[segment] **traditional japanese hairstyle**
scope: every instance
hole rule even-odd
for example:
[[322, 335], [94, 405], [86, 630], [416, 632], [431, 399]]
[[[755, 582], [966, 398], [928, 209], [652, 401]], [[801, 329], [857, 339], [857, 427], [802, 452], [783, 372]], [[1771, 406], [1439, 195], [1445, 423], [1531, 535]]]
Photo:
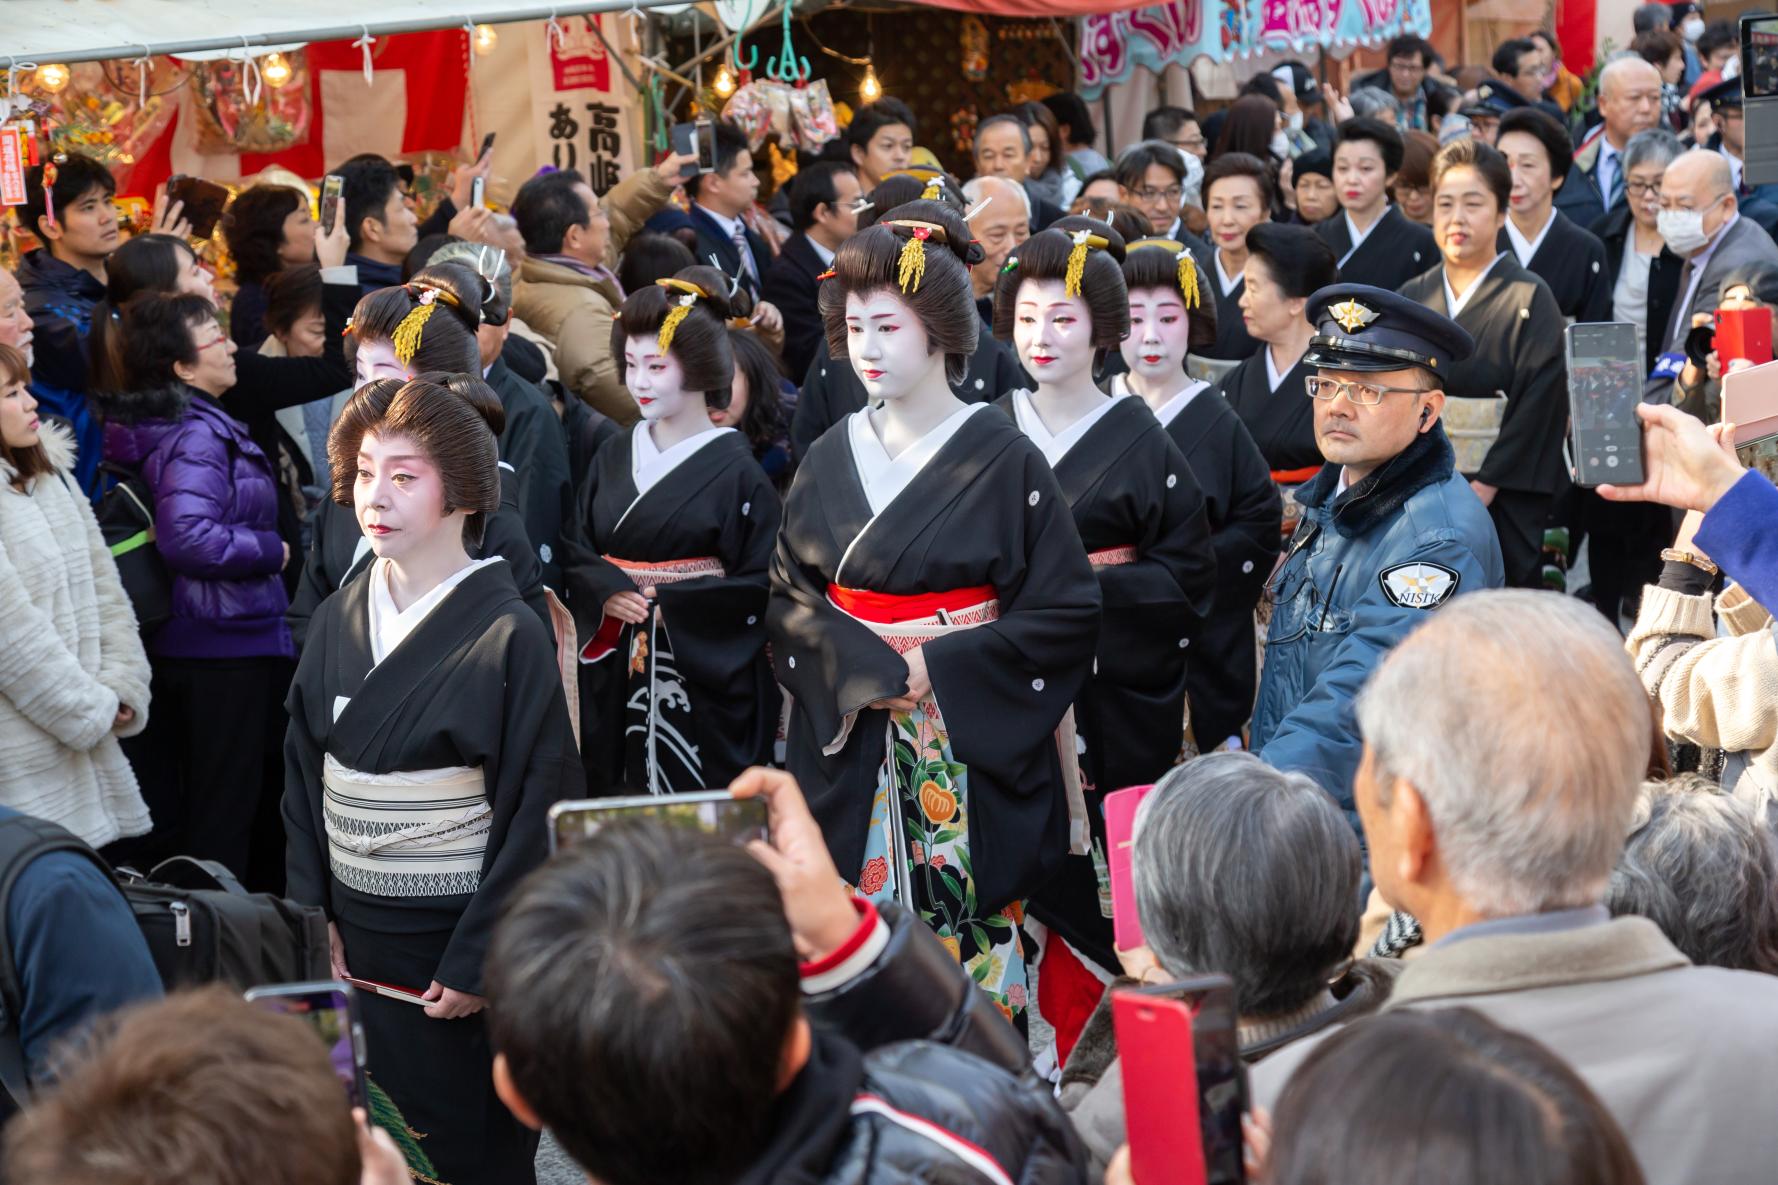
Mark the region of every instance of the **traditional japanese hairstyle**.
[[652, 337], [659, 354], [671, 353], [683, 369], [685, 390], [702, 392], [709, 408], [726, 408], [731, 398], [734, 362], [726, 331], [731, 318], [745, 318], [753, 311], [752, 297], [731, 277], [715, 267], [700, 265], [687, 268], [627, 296], [612, 327], [612, 351], [621, 381], [626, 376], [625, 343], [629, 337]]
[[997, 339], [1012, 342], [1018, 291], [1024, 281], [1061, 280], [1066, 294], [1084, 299], [1092, 322], [1092, 344], [1099, 349], [1115, 349], [1130, 330], [1128, 295], [1121, 266], [1125, 258], [1124, 240], [1107, 223], [1079, 215], [1060, 218], [1047, 229], [1030, 237], [1009, 256], [995, 285], [993, 333]]
[[945, 353], [947, 378], [953, 385], [961, 381], [978, 342], [978, 323], [968, 270], [984, 256], [959, 212], [947, 203], [916, 200], [889, 210], [877, 224], [860, 231], [840, 245], [832, 269], [820, 287], [818, 300], [831, 353], [836, 359], [848, 357], [845, 305], [848, 294], [886, 290], [907, 304], [924, 325], [930, 351]]
[[477, 376], [431, 373], [411, 380], [377, 379], [358, 389], [343, 407], [329, 434], [328, 451], [333, 483], [332, 500], [351, 509], [363, 435], [371, 431], [383, 437], [399, 435], [408, 438], [439, 471], [444, 493], [444, 512], [465, 511], [463, 538], [468, 549], [481, 545], [487, 517], [500, 508], [501, 491], [496, 430], [490, 421], [488, 404], [503, 419], [498, 398]]
[[393, 345], [397, 359], [414, 374], [430, 371], [480, 374], [481, 364], [476, 335], [481, 319], [480, 310], [490, 290], [486, 280], [461, 263], [440, 263], [421, 269], [405, 284], [375, 291], [361, 299], [347, 328], [348, 357], [354, 359], [359, 342], [384, 339]]
[[959, 213], [963, 212], [967, 204], [960, 188], [951, 176], [929, 169], [910, 169], [889, 173], [864, 197], [869, 206], [858, 214], [857, 227], [862, 230], [877, 223], [891, 211], [913, 201], [935, 201], [951, 206]]
[[1216, 305], [1208, 296], [1194, 256], [1181, 242], [1166, 239], [1146, 238], [1129, 243], [1122, 269], [1127, 289], [1132, 292], [1141, 289], [1172, 289], [1179, 293], [1188, 312], [1188, 349], [1195, 350], [1213, 343], [1216, 337]]

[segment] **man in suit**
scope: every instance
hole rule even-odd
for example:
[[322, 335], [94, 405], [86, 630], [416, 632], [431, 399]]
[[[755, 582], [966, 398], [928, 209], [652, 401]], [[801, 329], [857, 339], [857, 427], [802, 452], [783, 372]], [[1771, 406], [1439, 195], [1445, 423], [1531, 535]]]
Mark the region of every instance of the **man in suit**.
[[789, 190], [789, 205], [794, 233], [786, 242], [780, 255], [767, 271], [763, 285], [764, 298], [778, 308], [783, 318], [785, 335], [784, 360], [791, 375], [804, 375], [825, 332], [816, 301], [820, 275], [832, 266], [838, 246], [856, 231], [860, 184], [852, 168], [836, 162], [821, 162], [799, 171]]
[[[1507, 590], [1454, 596], [1384, 658], [1357, 704], [1363, 752], [1353, 788], [1378, 893], [1400, 913], [1393, 922], [1422, 933], [1423, 951], [1398, 976], [1386, 1008], [1470, 1008], [1543, 1044], [1575, 1070], [1622, 1126], [1649, 1185], [1769, 1182], [1778, 1153], [1778, 1126], [1770, 1122], [1770, 1083], [1778, 1080], [1778, 977], [1693, 964], [1648, 918], [1610, 915], [1602, 902], [1632, 823], [1652, 737], [1646, 694], [1615, 630], [1587, 605], [1549, 591]], [[1320, 1040], [1312, 1037], [1263, 1060], [1250, 1070], [1253, 1103], [1267, 1108]]]
[[1031, 147], [1029, 128], [1019, 116], [999, 113], [984, 120], [978, 125], [972, 150], [977, 177], [996, 176], [1018, 183], [1025, 191], [1031, 206], [1030, 231], [1034, 234], [1062, 216], [1064, 211], [1031, 190], [1029, 186], [1027, 165]]
[[715, 123], [715, 171], [695, 175], [683, 184], [691, 203], [689, 217], [697, 239], [696, 255], [698, 264], [707, 263], [713, 254], [721, 269], [735, 277], [756, 300], [760, 299], [764, 275], [773, 258], [770, 248], [743, 220], [743, 214], [753, 203], [760, 187], [745, 135], [726, 121]]
[[[1684, 340], [1695, 322], [1712, 314], [1717, 307], [1722, 281], [1732, 269], [1757, 261], [1778, 262], [1778, 244], [1752, 220], [1740, 216], [1728, 161], [1722, 154], [1706, 149], [1693, 149], [1677, 156], [1663, 174], [1658, 225], [1668, 248], [1685, 260], [1678, 282], [1679, 297], [1664, 321], [1662, 349], [1671, 370], [1684, 358]], [[1676, 403], [1697, 414], [1703, 413], [1704, 376], [1688, 363], [1680, 375]]]
[[1699, 95], [1699, 100], [1709, 102], [1719, 130], [1715, 145], [1728, 163], [1734, 188], [1742, 213], [1760, 224], [1771, 233], [1778, 220], [1778, 184], [1751, 185], [1744, 176], [1745, 128], [1743, 86], [1741, 77], [1720, 81]]
[[1586, 227], [1625, 203], [1625, 176], [1621, 156], [1631, 136], [1657, 125], [1661, 114], [1661, 76], [1656, 67], [1638, 56], [1614, 59], [1602, 69], [1599, 81], [1599, 110], [1604, 123], [1575, 155], [1573, 171], [1557, 196], [1555, 204], [1575, 225]]

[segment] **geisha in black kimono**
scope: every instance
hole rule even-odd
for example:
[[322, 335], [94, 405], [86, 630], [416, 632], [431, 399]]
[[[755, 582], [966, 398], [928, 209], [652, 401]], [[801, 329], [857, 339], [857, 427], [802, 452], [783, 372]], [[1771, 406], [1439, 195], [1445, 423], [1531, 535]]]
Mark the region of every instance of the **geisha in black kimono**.
[[1181, 758], [1189, 645], [1212, 601], [1216, 569], [1204, 499], [1191, 468], [1144, 401], [1126, 394], [1110, 398], [1092, 382], [1100, 352], [1116, 348], [1130, 330], [1130, 307], [1121, 269], [1125, 243], [1109, 225], [1086, 217], [1070, 217], [1031, 237], [1003, 267], [995, 293], [995, 333], [1012, 344], [1037, 389], [1014, 391], [997, 403], [1044, 454], [1055, 474], [1099, 583], [1104, 613], [1094, 667], [1074, 706], [1078, 764], [1091, 836], [1090, 853], [1073, 857], [1031, 900], [1032, 913], [1114, 974], [1118, 967], [1112, 940], [1102, 806], [1105, 792], [1154, 781]]
[[1251, 716], [1257, 685], [1254, 609], [1279, 552], [1282, 502], [1265, 457], [1239, 416], [1210, 386], [1183, 371], [1186, 352], [1213, 338], [1215, 310], [1187, 245], [1171, 240], [1147, 239], [1129, 244], [1123, 267], [1130, 302], [1131, 330], [1120, 346], [1127, 373], [1112, 378], [1111, 393], [1137, 395], [1148, 405], [1187, 460], [1203, 493], [1217, 562], [1214, 606], [1191, 642], [1186, 674], [1191, 738], [1197, 751], [1208, 752], [1239, 736]]
[[786, 760], [806, 792], [840, 869], [868, 897], [894, 896], [916, 910], [1010, 1017], [1029, 999], [1019, 924], [1023, 900], [1058, 868], [1073, 844], [1085, 851], [1083, 806], [1068, 793], [1058, 729], [1089, 674], [1099, 621], [1099, 591], [1062, 493], [1041, 451], [998, 409], [957, 400], [946, 381], [961, 374], [978, 335], [967, 267], [981, 256], [964, 223], [948, 205], [916, 200], [842, 244], [819, 300], [832, 354], [849, 359], [873, 403], [832, 426], [812, 447], [792, 486], [773, 566], [770, 619], [774, 669], [793, 699]]
[[768, 566], [781, 515], [780, 499], [741, 432], [712, 424], [709, 411], [727, 407], [735, 368], [725, 322], [748, 313], [751, 301], [714, 268], [696, 266], [628, 296], [613, 327], [613, 354], [642, 418], [635, 426], [605, 441], [579, 486], [576, 517], [565, 534], [567, 580], [580, 643], [582, 751], [590, 785], [600, 793], [676, 793], [725, 785], [748, 766], [770, 760], [782, 702], [765, 657]]
[[318, 608], [288, 699], [284, 816], [288, 837], [288, 895], [326, 910], [331, 922], [334, 972], [423, 994], [425, 1007], [360, 990], [371, 1076], [420, 1135], [440, 1182], [530, 1182], [537, 1138], [508, 1113], [494, 1094], [481, 984], [488, 939], [507, 892], [546, 857], [545, 819], [551, 802], [580, 793], [583, 784], [561, 682], [547, 629], [521, 599], [503, 558], [469, 559], [484, 521], [500, 502], [495, 439], [481, 415], [451, 388], [420, 378], [399, 387], [375, 382], [356, 392], [332, 430], [329, 455], [336, 501], [351, 505], [378, 558]]

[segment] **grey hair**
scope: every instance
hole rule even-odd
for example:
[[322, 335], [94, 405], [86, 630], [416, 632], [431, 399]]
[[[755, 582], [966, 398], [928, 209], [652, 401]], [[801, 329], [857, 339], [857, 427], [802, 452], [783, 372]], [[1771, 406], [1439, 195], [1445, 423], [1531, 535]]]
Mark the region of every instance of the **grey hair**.
[[992, 194], [984, 192], [984, 186], [997, 183], [1015, 193], [1029, 222], [1032, 215], [1031, 200], [1024, 187], [1015, 181], [999, 176], [978, 175], [965, 182], [962, 189], [971, 209], [985, 198], [992, 198]]
[[1354, 117], [1365, 117], [1380, 118], [1384, 112], [1388, 112], [1399, 118], [1402, 114], [1402, 106], [1393, 94], [1380, 88], [1372, 87], [1364, 87], [1354, 90], [1348, 97], [1348, 101], [1353, 111]]
[[[513, 291], [513, 271], [511, 262], [503, 248], [480, 243], [460, 240], [447, 243], [436, 250], [427, 262], [429, 266], [444, 263], [454, 263], [467, 267], [489, 283], [502, 311], [509, 311], [512, 305]], [[496, 324], [504, 319], [492, 319], [487, 316], [489, 310], [484, 308], [484, 319]]]
[[1598, 904], [1624, 844], [1628, 821], [1651, 749], [1652, 725], [1648, 701], [1618, 635], [1596, 610], [1557, 593], [1498, 589], [1461, 596], [1436, 612], [1383, 660], [1361, 694], [1356, 711], [1363, 740], [1373, 760], [1381, 806], [1387, 806], [1395, 778], [1407, 782], [1425, 802], [1444, 871], [1466, 905], [1484, 916], [1510, 916]]
[[1305, 774], [1275, 770], [1251, 754], [1238, 752], [1202, 756], [1170, 771], [1144, 800], [1135, 823], [1132, 870], [1137, 908], [1148, 943], [1160, 965], [1176, 976], [1219, 971], [1233, 979], [1238, 1009], [1243, 1016], [1270, 1017], [1297, 1010], [1324, 988], [1349, 958], [1359, 934], [1362, 860], [1357, 836], [1332, 798]]
[[1020, 116], [1009, 113], [999, 113], [982, 120], [977, 126], [974, 136], [979, 137], [980, 133], [991, 127], [1006, 124], [1014, 125], [1020, 132], [1025, 150], [1029, 152], [1033, 147], [1029, 126]]
[[1645, 785], [1637, 801], [1631, 836], [1611, 878], [1606, 904], [1614, 915], [1635, 914], [1656, 922], [1674, 944], [1696, 964], [1778, 974], [1778, 861], [1770, 836], [1749, 807], [1706, 779], [1693, 774]]
[[1663, 169], [1675, 159], [1684, 149], [1680, 140], [1673, 132], [1664, 128], [1651, 128], [1633, 135], [1627, 142], [1623, 154], [1622, 167], [1625, 173], [1646, 164], [1659, 164]]

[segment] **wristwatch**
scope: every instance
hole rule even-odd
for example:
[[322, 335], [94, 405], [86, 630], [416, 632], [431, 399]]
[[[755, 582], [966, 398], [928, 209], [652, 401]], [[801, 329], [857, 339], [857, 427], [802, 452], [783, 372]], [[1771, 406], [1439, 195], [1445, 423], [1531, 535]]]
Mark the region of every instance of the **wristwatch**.
[[1686, 550], [1667, 548], [1660, 553], [1660, 557], [1663, 562], [1677, 562], [1691, 565], [1708, 574], [1715, 575], [1720, 571], [1717, 565], [1701, 554]]

